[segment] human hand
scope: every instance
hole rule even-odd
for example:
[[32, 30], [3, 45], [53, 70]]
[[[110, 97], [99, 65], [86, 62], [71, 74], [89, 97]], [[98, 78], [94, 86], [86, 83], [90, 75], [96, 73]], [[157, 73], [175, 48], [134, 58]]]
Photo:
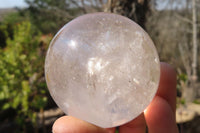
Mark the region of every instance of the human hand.
[[[119, 129], [119, 133], [145, 133], [146, 131], [146, 125], [148, 128], [148, 132], [151, 133], [178, 133], [178, 130], [175, 119], [176, 101], [176, 73], [173, 68], [169, 65], [165, 63], [161, 63], [161, 74], [159, 87], [157, 92], [156, 95], [151, 103], [144, 112], [139, 116], [130, 122], [120, 126]], [[56, 120], [56, 121], [53, 126], [53, 133], [115, 133], [116, 128], [104, 129], [91, 124], [73, 117], [69, 116], [64, 116]]]

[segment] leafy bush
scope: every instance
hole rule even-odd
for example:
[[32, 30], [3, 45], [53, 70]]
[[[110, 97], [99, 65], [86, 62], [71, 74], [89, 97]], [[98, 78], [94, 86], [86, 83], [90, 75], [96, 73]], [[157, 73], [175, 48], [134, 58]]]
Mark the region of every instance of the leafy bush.
[[7, 38], [6, 43], [6, 47], [0, 50], [0, 113], [4, 112], [9, 109], [14, 109], [17, 115], [15, 119], [17, 123], [23, 125], [25, 121], [34, 122], [36, 116], [35, 111], [44, 108], [47, 102], [47, 95], [46, 97], [47, 92], [46, 85], [44, 79], [44, 70], [43, 66], [45, 53], [52, 35], [43, 36], [39, 33], [34, 33], [34, 30], [32, 30], [32, 26], [30, 22], [26, 21], [14, 25], [13, 38]]

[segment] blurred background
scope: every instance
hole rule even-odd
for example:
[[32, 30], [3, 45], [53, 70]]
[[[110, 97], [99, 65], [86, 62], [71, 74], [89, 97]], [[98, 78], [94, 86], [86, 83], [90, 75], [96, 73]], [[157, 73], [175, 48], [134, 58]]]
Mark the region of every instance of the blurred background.
[[51, 132], [51, 128], [52, 124], [56, 119], [64, 114], [54, 103], [50, 96], [45, 82], [44, 73], [44, 61], [46, 52], [50, 41], [57, 31], [65, 24], [76, 17], [87, 13], [96, 12], [111, 12], [123, 15], [133, 20], [145, 29], [153, 40], [157, 48], [161, 60], [173, 65], [176, 69], [178, 82], [177, 87], [177, 106], [176, 117], [178, 126], [181, 133], [200, 133], [200, 73], [200, 56], [199, 52], [200, 40], [200, 0], [0, 0], [0, 133], [15, 133], [20, 132], [27, 133], [46, 133]]

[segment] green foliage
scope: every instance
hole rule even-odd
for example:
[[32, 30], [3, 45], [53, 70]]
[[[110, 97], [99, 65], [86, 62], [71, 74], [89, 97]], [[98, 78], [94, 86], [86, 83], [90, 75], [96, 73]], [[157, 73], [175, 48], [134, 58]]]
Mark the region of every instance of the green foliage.
[[26, 0], [26, 1], [29, 5], [29, 7], [25, 12], [29, 11], [27, 12], [29, 13], [31, 18], [31, 22], [35, 25], [44, 33], [56, 32], [58, 29], [56, 28], [60, 28], [68, 21], [69, 21], [68, 17], [65, 16], [69, 13], [67, 13], [67, 9], [69, 5], [64, 1], [66, 0], [57, 0], [59, 1], [51, 0]]
[[4, 48], [6, 45], [6, 38], [8, 38], [8, 34], [9, 34], [8, 30], [8, 26], [6, 25], [0, 25], [0, 48]]
[[184, 73], [182, 73], [178, 75], [178, 80], [185, 82], [187, 81], [187, 75]]
[[181, 104], [184, 105], [185, 105], [186, 102], [185, 99], [181, 98], [180, 101]]
[[[3, 20], [4, 21], [0, 22], [0, 47], [3, 48], [6, 46], [6, 41], [8, 38], [13, 39], [13, 35], [14, 27], [17, 23], [20, 23], [24, 21], [28, 21], [29, 19], [30, 18], [26, 16], [28, 15], [24, 16], [18, 11], [19, 12], [12, 12], [6, 15]], [[33, 25], [32, 28], [33, 30]]]
[[48, 33], [56, 33], [61, 27], [72, 19], [79, 14], [79, 16], [82, 10], [75, 4], [69, 0], [56, 0], [58, 1], [52, 0], [25, 0], [29, 7], [25, 10], [21, 12], [29, 14], [31, 22], [43, 33], [47, 34]]
[[200, 100], [198, 99], [197, 99], [193, 101], [193, 103], [198, 104], [200, 104]]
[[18, 11], [14, 12], [12, 12], [8, 14], [4, 17], [3, 22], [5, 24], [16, 25], [14, 24], [19, 23], [23, 21], [28, 21], [29, 19], [29, 17], [24, 16]]
[[186, 83], [188, 78], [187, 79], [187, 75], [184, 73], [180, 73], [182, 74], [178, 74], [177, 79], [177, 92], [178, 94], [182, 92], [182, 85]]
[[34, 122], [36, 117], [35, 111], [44, 108], [47, 102], [47, 98], [46, 95], [47, 91], [44, 79], [44, 72], [43, 68], [44, 58], [45, 52], [48, 46], [51, 36], [41, 36], [38, 32], [36, 36], [30, 22], [26, 21], [14, 25], [13, 38], [8, 37], [6, 41], [6, 46], [4, 49], [0, 49], [0, 108], [0, 112], [5, 111], [10, 108], [15, 109], [17, 114], [16, 121], [23, 126], [25, 119], [26, 121], [28, 117], [30, 121]]
[[120, 130], [116, 129], [115, 133], [119, 133], [119, 131]]

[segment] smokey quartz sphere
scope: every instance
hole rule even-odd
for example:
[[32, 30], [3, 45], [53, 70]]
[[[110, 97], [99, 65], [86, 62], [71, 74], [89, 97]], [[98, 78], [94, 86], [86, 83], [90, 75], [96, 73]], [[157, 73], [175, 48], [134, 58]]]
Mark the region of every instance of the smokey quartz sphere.
[[45, 72], [47, 84], [51, 95], [59, 107], [67, 114], [104, 128], [118, 126], [126, 123], [137, 117], [150, 104], [157, 90], [160, 74], [160, 64], [157, 52], [152, 41], [145, 31], [141, 27], [131, 20], [125, 17], [119, 15], [107, 13], [94, 13], [81, 16], [73, 20], [67, 24], [59, 31], [51, 42], [47, 54], [45, 64]]

